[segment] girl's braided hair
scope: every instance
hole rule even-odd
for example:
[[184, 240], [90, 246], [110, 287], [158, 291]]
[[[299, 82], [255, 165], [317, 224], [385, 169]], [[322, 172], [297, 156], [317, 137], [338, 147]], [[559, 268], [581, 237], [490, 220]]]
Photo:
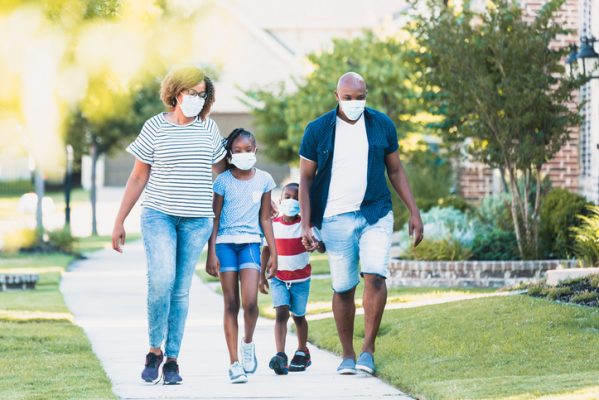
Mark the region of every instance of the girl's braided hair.
[[236, 128], [231, 132], [225, 140], [225, 148], [226, 152], [227, 168], [231, 168], [230, 160], [232, 155], [232, 148], [233, 144], [237, 138], [241, 137], [245, 137], [249, 138], [252, 142], [255, 147], [256, 145], [256, 140], [253, 134], [249, 131], [243, 128]]

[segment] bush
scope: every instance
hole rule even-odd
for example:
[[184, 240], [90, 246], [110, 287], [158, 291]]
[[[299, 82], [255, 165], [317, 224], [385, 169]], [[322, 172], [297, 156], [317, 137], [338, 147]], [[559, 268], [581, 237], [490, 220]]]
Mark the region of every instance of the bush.
[[571, 288], [566, 286], [567, 287], [562, 287], [548, 288], [545, 292], [548, 298], [552, 300], [559, 300], [563, 297], [566, 297], [573, 293]]
[[578, 216], [590, 213], [587, 208], [591, 203], [587, 202], [585, 198], [579, 195], [572, 193], [565, 189], [551, 189], [542, 202], [540, 209], [540, 243], [541, 253], [544, 257], [551, 258], [570, 258], [574, 253], [574, 233], [571, 228], [581, 225], [582, 221]]
[[53, 231], [48, 234], [50, 245], [57, 250], [67, 253], [72, 253], [73, 251], [76, 240], [71, 234], [70, 230], [65, 228], [66, 229], [57, 230]]
[[489, 226], [483, 231], [475, 236], [472, 245], [472, 258], [478, 260], [515, 260], [519, 259], [516, 237], [513, 231], [507, 231]]
[[475, 210], [474, 206], [466, 201], [463, 197], [456, 195], [450, 195], [443, 198], [439, 198], [436, 205], [441, 208], [446, 207], [450, 207], [461, 211], [465, 213], [470, 213]]
[[574, 236], [574, 243], [573, 250], [576, 258], [582, 261], [586, 266], [594, 266], [599, 265], [599, 206], [591, 206], [587, 208], [589, 216], [581, 215], [577, 217], [581, 222], [581, 226], [569, 228], [571, 232]]
[[459, 241], [450, 239], [440, 240], [429, 240], [425, 239], [416, 247], [410, 246], [404, 254], [405, 259], [419, 260], [442, 261], [446, 261], [467, 260], [471, 258], [472, 253], [470, 249], [462, 245]]
[[495, 195], [485, 196], [482, 201], [478, 209], [477, 215], [479, 219], [483, 224], [500, 229], [504, 231], [513, 231], [513, 221], [510, 206], [511, 208], [511, 195], [505, 193]]
[[576, 303], [587, 303], [598, 299], [599, 296], [598, 296], [597, 292], [591, 291], [584, 291], [580, 293], [575, 295], [570, 298], [570, 301]]
[[18, 252], [19, 250], [33, 247], [36, 243], [37, 237], [35, 229], [26, 228], [22, 228], [8, 233], [4, 236], [3, 247], [3, 252], [11, 253]]

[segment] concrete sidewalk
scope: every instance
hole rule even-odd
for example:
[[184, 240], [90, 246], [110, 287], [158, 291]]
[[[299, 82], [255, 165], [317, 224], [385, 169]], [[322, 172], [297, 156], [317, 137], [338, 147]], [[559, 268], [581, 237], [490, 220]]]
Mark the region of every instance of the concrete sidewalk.
[[[242, 385], [233, 385], [228, 382], [228, 358], [222, 325], [222, 299], [196, 277], [192, 285], [189, 315], [179, 361], [184, 383], [177, 386], [154, 385], [145, 383], [139, 378], [147, 348], [145, 257], [141, 243], [126, 244], [122, 255], [108, 249], [92, 254], [89, 259], [75, 263], [63, 277], [61, 289], [68, 307], [74, 315], [76, 323], [84, 329], [95, 351], [112, 382], [115, 394], [121, 398], [130, 399], [174, 398], [181, 399], [237, 399], [258, 398], [313, 399], [384, 398], [391, 397], [406, 400], [411, 398], [376, 378], [363, 376], [339, 376], [334, 372], [341, 359], [311, 346], [313, 364], [305, 373], [291, 373], [286, 376], [276, 376], [268, 367], [268, 361], [275, 352], [272, 320], [259, 319], [255, 339], [259, 364], [256, 374], [249, 376], [249, 383]], [[287, 345], [287, 354], [292, 353], [296, 344], [295, 337], [290, 336]]]

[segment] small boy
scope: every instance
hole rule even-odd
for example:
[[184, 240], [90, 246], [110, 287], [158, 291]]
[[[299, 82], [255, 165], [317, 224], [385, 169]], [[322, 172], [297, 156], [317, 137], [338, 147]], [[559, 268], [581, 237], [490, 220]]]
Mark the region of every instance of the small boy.
[[[317, 241], [311, 250], [304, 248], [301, 238], [301, 221], [298, 198], [299, 184], [291, 183], [284, 187], [282, 191], [279, 209], [282, 215], [273, 220], [273, 228], [276, 248], [278, 253], [278, 270], [275, 276], [271, 280], [271, 285], [273, 305], [276, 311], [275, 338], [277, 354], [270, 360], [269, 366], [278, 375], [284, 375], [291, 371], [304, 371], [311, 363], [310, 354], [307, 347], [308, 327], [305, 315], [310, 286], [311, 268], [309, 261], [309, 251], [317, 250], [322, 253], [325, 249], [322, 241]], [[289, 364], [285, 349], [287, 326], [290, 310], [293, 315], [298, 337], [298, 348]], [[259, 289], [263, 293], [267, 294], [269, 285], [265, 275], [268, 268], [267, 264], [270, 254], [270, 249], [266, 246], [263, 250], [261, 261], [262, 266]]]

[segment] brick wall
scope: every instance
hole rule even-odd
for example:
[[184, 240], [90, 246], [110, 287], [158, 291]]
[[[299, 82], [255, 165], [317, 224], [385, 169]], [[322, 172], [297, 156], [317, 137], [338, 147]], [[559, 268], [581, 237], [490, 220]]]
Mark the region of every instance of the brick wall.
[[[579, 178], [580, 174], [579, 163], [579, 130], [577, 126], [571, 130], [570, 139], [555, 156], [543, 167], [543, 173], [548, 175], [554, 187], [565, 188], [574, 192], [580, 192]], [[471, 201], [478, 201], [487, 194], [492, 192], [492, 171], [482, 163], [466, 162], [459, 167], [458, 176], [458, 188], [460, 195]], [[559, 36], [555, 42], [555, 46], [564, 46], [578, 43], [579, 9], [578, 0], [568, 0], [560, 11], [558, 19], [566, 28], [573, 30], [573, 34]], [[546, 0], [522, 0], [521, 3], [526, 15], [532, 20]]]

